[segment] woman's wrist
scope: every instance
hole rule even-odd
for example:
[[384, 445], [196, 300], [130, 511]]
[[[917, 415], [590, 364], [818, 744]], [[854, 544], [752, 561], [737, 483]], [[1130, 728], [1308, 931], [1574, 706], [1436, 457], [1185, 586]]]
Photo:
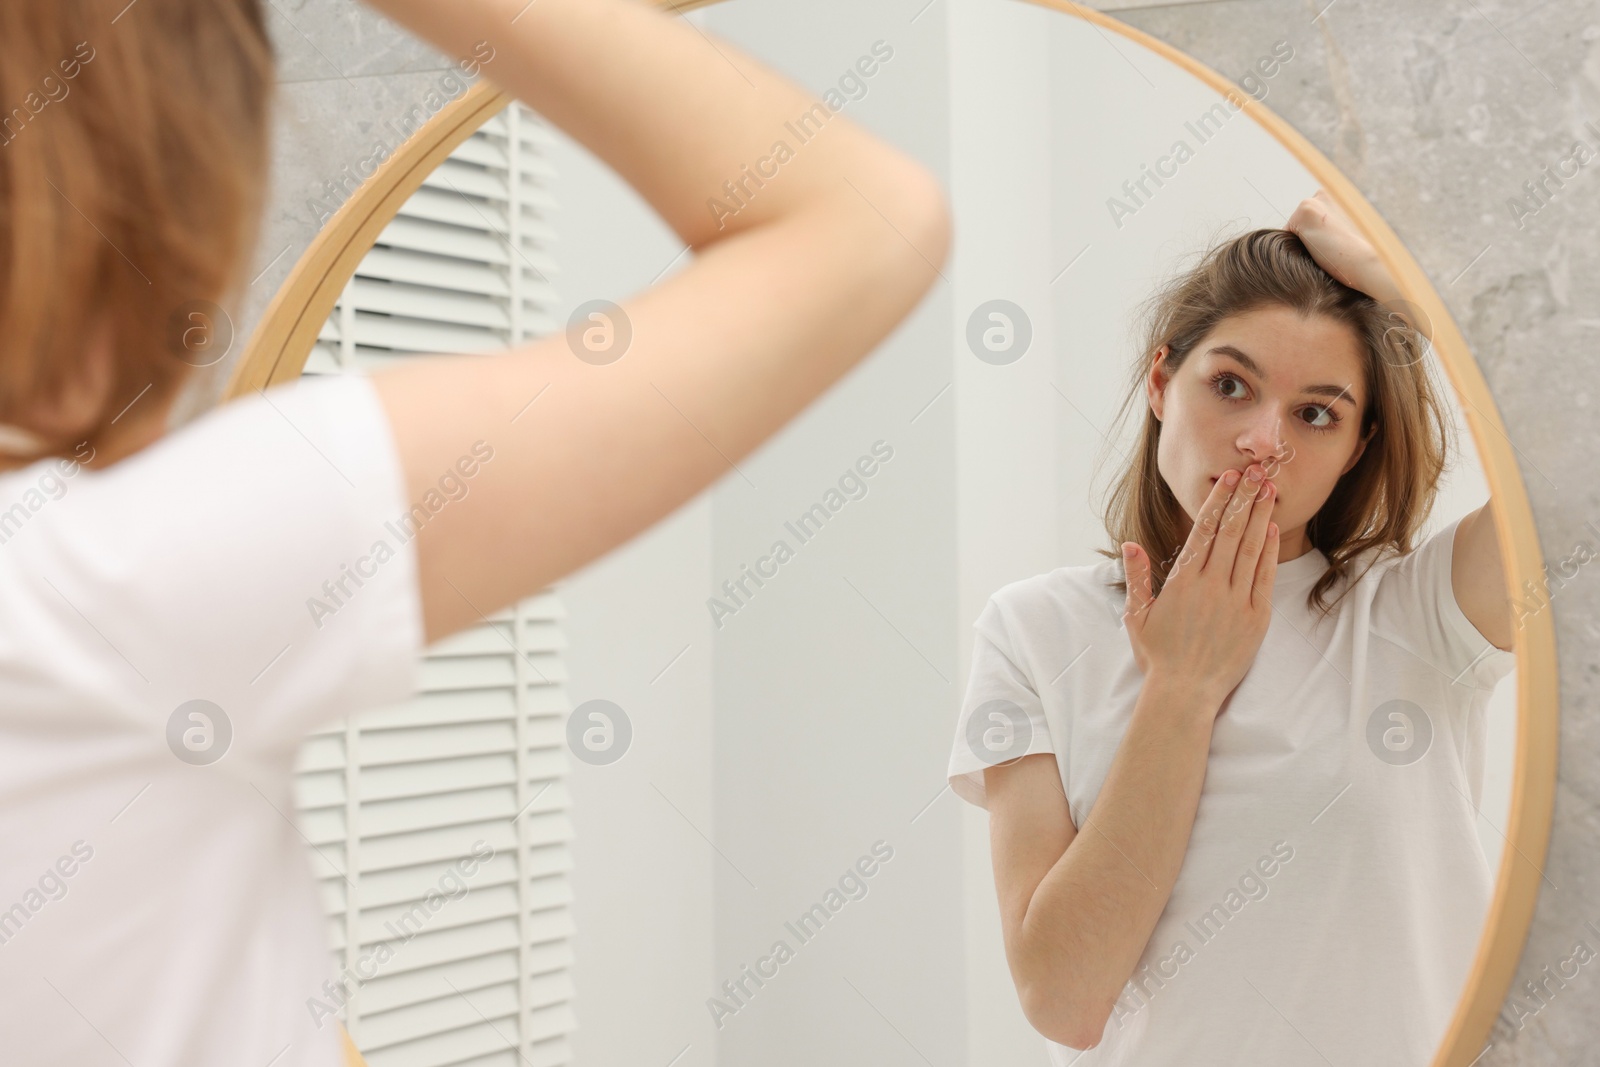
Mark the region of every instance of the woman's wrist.
[[1231, 690], [1219, 681], [1192, 674], [1155, 668], [1146, 674], [1141, 691], [1141, 703], [1147, 698], [1152, 706], [1162, 709], [1162, 713], [1193, 720], [1209, 729], [1219, 708]]

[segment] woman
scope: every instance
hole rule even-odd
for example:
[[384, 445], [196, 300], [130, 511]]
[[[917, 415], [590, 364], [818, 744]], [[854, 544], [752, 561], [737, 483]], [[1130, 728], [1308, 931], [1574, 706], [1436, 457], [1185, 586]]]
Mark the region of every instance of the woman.
[[1062, 568], [1000, 588], [979, 615], [972, 669], [948, 773], [957, 794], [988, 809], [1004, 945], [1023, 1008], [1059, 1065], [1366, 1064], [1418, 1067], [1435, 1054], [1472, 963], [1493, 883], [1475, 828], [1487, 695], [1515, 661], [1494, 525], [1485, 505], [1411, 548], [1432, 502], [1445, 454], [1446, 419], [1414, 324], [1388, 312], [1400, 293], [1371, 247], [1324, 192], [1302, 203], [1284, 230], [1257, 230], [1225, 242], [1153, 299], [1145, 346], [1124, 411], [1140, 395], [1146, 411], [1142, 435], [1109, 501], [1105, 524], [1125, 561]]
[[[502, 354], [412, 360], [394, 371], [275, 387], [167, 432], [166, 415], [190, 379], [185, 312], [199, 300], [232, 305], [247, 282], [266, 169], [274, 58], [256, 0], [56, 0], [0, 5], [0, 124], [0, 318], [7, 336], [0, 373], [0, 844], [0, 1061], [21, 1064], [329, 1067], [341, 1061], [336, 1029], [307, 1010], [330, 976], [324, 914], [292, 821], [291, 770], [300, 739], [322, 723], [411, 696], [419, 652], [597, 558], [694, 497], [855, 365], [919, 302], [946, 256], [950, 228], [941, 188], [921, 166], [838, 116], [733, 216], [706, 206], [812, 99], [741, 52], [634, 0], [376, 0], [373, 5], [453, 57], [493, 48], [492, 78], [614, 166], [697, 253], [688, 268], [621, 305], [633, 328], [626, 355], [602, 367], [578, 358], [559, 334]], [[446, 476], [471, 487], [403, 542], [389, 531]]]

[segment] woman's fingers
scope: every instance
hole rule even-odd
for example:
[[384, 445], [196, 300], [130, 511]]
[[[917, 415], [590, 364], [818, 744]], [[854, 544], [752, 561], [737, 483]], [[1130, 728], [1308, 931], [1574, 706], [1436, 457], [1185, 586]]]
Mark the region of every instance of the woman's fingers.
[[1123, 545], [1125, 579], [1127, 588], [1124, 621], [1136, 623], [1143, 619], [1153, 601], [1151, 570], [1148, 558], [1136, 542], [1128, 542]]
[[1198, 573], [1206, 564], [1225, 508], [1240, 478], [1240, 472], [1229, 469], [1213, 485], [1168, 576], [1169, 581], [1180, 573]]
[[1136, 542], [1126, 542], [1123, 546], [1124, 575], [1126, 583], [1126, 603], [1123, 619], [1124, 628], [1132, 650], [1136, 664], [1141, 671], [1146, 671], [1149, 665], [1143, 634], [1153, 602], [1151, 565], [1148, 556]]
[[1265, 547], [1268, 525], [1275, 501], [1275, 487], [1270, 483], [1264, 481], [1249, 512], [1249, 517], [1240, 536], [1236, 557], [1231, 573], [1230, 583], [1236, 588], [1242, 588], [1246, 582], [1254, 583], [1259, 561]]
[[1251, 463], [1225, 506], [1214, 547], [1204, 569], [1209, 572], [1214, 568], [1223, 579], [1230, 582], [1235, 569], [1239, 543], [1244, 529], [1250, 518], [1256, 496], [1264, 483], [1265, 473], [1261, 465]]
[[1320, 203], [1332, 215], [1342, 220], [1354, 229], [1354, 223], [1349, 214], [1326, 189], [1319, 188], [1314, 195], [1313, 199]]
[[1265, 541], [1257, 567], [1251, 594], [1251, 603], [1252, 607], [1270, 603], [1278, 564], [1279, 538], [1278, 525], [1274, 522], [1268, 522]]

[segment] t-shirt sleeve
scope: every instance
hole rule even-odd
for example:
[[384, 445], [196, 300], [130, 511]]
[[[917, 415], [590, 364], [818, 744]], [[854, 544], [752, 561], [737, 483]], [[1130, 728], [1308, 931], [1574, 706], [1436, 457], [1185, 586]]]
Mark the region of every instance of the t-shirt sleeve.
[[1491, 689], [1515, 667], [1515, 652], [1499, 649], [1489, 642], [1463, 612], [1455, 596], [1451, 574], [1455, 535], [1464, 515], [1439, 530], [1408, 555], [1395, 562], [1381, 578], [1374, 611], [1374, 624], [1382, 627], [1387, 637], [1407, 647], [1456, 683]]
[[976, 633], [969, 680], [960, 710], [948, 768], [949, 783], [957, 796], [981, 807], [987, 807], [984, 772], [988, 767], [1036, 753], [1055, 753], [1039, 692], [1024, 666], [1006, 614], [998, 595], [991, 597], [973, 625]]
[[[223, 405], [119, 462], [94, 470], [61, 461], [59, 496], [46, 501], [5, 547], [16, 596], [7, 614], [21, 626], [40, 686], [77, 688], [108, 722], [79, 724], [98, 732], [151, 731], [173, 744], [172, 720], [182, 706], [202, 700], [209, 719], [220, 709], [232, 755], [290, 758], [305, 734], [344, 715], [406, 699], [415, 692], [423, 631], [415, 549], [404, 478], [391, 426], [371, 380], [353, 375], [298, 379]], [[38, 464], [11, 480], [29, 486]]]

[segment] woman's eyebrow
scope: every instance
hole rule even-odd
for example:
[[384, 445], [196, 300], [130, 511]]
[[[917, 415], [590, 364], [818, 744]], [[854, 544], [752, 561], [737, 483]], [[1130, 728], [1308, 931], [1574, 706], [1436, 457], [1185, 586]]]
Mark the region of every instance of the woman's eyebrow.
[[[1233, 359], [1259, 378], [1265, 378], [1266, 374], [1258, 363], [1247, 354], [1233, 345], [1225, 344], [1211, 347], [1207, 353], [1226, 356]], [[1339, 386], [1330, 384], [1306, 385], [1301, 391], [1308, 394], [1330, 397], [1337, 401], [1342, 399], [1353, 407], [1357, 407], [1355, 400], [1350, 395], [1349, 386]]]

